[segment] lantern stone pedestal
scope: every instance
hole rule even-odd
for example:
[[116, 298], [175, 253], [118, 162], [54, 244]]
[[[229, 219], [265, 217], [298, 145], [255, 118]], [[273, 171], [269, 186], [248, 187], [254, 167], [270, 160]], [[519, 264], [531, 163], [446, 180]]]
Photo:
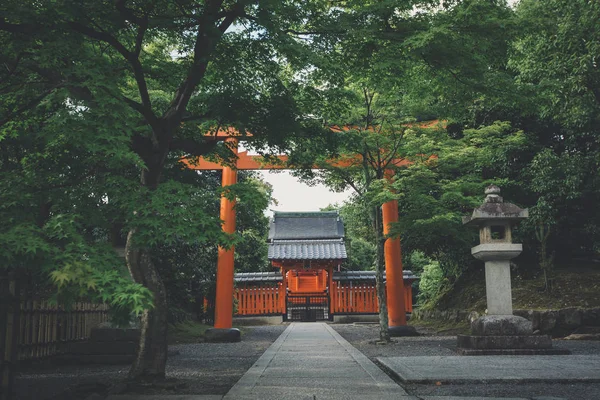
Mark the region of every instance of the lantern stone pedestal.
[[504, 203], [497, 186], [492, 185], [485, 190], [486, 198], [482, 206], [474, 210], [472, 216], [463, 218], [464, 224], [479, 227], [481, 244], [472, 248], [472, 256], [485, 262], [486, 295], [488, 314], [473, 321], [471, 325], [471, 335], [457, 335], [457, 352], [462, 355], [537, 355], [570, 354], [569, 350], [553, 349], [550, 335], [533, 335], [532, 323], [525, 318], [513, 315], [510, 270], [510, 260], [518, 256], [522, 251], [522, 244], [512, 243], [511, 227], [521, 220], [528, 217], [528, 210], [524, 210], [510, 203]]

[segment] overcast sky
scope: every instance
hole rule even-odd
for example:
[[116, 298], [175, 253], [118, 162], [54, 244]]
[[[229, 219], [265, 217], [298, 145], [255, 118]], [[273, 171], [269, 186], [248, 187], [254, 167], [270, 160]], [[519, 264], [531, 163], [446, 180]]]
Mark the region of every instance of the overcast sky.
[[330, 204], [341, 203], [350, 197], [351, 191], [340, 193], [331, 192], [328, 188], [322, 185], [311, 187], [299, 181], [287, 171], [257, 171], [263, 176], [265, 181], [269, 183], [273, 186], [273, 196], [277, 201], [279, 205], [271, 205], [270, 209], [278, 211], [318, 211]]

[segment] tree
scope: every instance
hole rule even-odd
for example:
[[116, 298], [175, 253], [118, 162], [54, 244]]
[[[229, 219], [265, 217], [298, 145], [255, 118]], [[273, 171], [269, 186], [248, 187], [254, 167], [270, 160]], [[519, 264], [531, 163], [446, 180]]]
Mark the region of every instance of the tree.
[[[20, 121], [47, 123], [61, 114], [63, 127], [78, 144], [98, 157], [115, 158], [139, 172], [139, 184], [113, 170], [107, 173], [104, 187], [91, 187], [87, 192], [108, 200], [109, 206], [118, 210], [115, 223], [127, 231], [126, 260], [131, 277], [152, 292], [153, 308], [142, 312], [142, 336], [138, 353], [130, 372], [131, 378], [152, 379], [164, 377], [166, 358], [166, 289], [152, 258], [152, 247], [161, 242], [169, 244], [188, 236], [224, 243], [232, 242], [221, 236], [218, 221], [206, 216], [206, 192], [164, 178], [165, 168], [173, 168], [180, 156], [199, 156], [217, 150], [226, 156], [229, 150], [203, 135], [223, 127], [235, 127], [242, 135], [251, 130], [256, 145], [267, 142], [284, 145], [286, 136], [303, 132], [304, 119], [288, 87], [302, 87], [306, 81], [294, 80], [289, 72], [315, 65], [310, 43], [298, 39], [293, 33], [328, 11], [320, 2], [305, 3], [299, 8], [295, 3], [261, 2], [188, 1], [180, 2], [85, 2], [54, 4], [50, 7], [31, 2], [4, 4], [0, 26], [3, 42], [10, 44], [2, 52], [8, 66], [7, 83], [2, 92], [5, 106], [0, 119], [4, 137], [12, 134], [19, 142], [23, 125]], [[47, 134], [53, 139], [61, 134], [56, 130]], [[56, 166], [70, 166], [70, 161], [64, 160]], [[78, 147], [72, 154], [82, 155]]]
[[597, 175], [600, 146], [600, 70], [597, 59], [600, 51], [600, 31], [596, 22], [600, 16], [600, 7], [597, 2], [552, 0], [547, 2], [521, 1], [516, 9], [521, 33], [513, 43], [508, 65], [516, 74], [516, 81], [522, 91], [529, 94], [538, 126], [536, 134], [541, 146], [523, 177], [531, 180], [530, 189], [536, 196], [532, 214], [536, 220], [527, 225], [532, 233], [537, 226], [544, 225], [550, 228], [549, 248], [559, 243], [563, 249], [558, 256], [564, 259], [575, 255], [589, 257], [598, 251], [600, 240], [597, 228], [599, 220], [585, 211], [600, 199], [600, 182]]
[[[309, 149], [304, 146], [302, 154], [310, 169], [300, 171], [299, 174], [310, 181], [319, 181], [337, 190], [353, 189], [356, 196], [353, 202], [367, 212], [368, 218], [362, 218], [367, 220], [371, 230], [367, 233], [362, 229], [373, 241], [375, 252], [376, 285], [379, 304], [380, 336], [381, 341], [389, 341], [387, 306], [383, 274], [385, 270], [384, 244], [388, 237], [384, 232], [381, 205], [397, 198], [397, 194], [391, 188], [390, 173], [401, 165], [404, 157], [402, 155], [405, 127], [398, 123], [393, 114], [385, 113], [392, 110], [378, 106], [379, 95], [366, 87], [358, 88], [354, 92], [357, 99], [362, 97], [362, 107], [357, 107], [337, 118], [346, 123], [338, 128], [333, 140], [337, 145], [334, 156], [320, 148]], [[316, 165], [320, 167], [316, 172], [310, 168]], [[297, 160], [292, 152], [291, 160]]]
[[[152, 253], [158, 270], [168, 289], [167, 295], [169, 312], [169, 323], [175, 323], [191, 317], [193, 313], [200, 316], [203, 311], [203, 301], [205, 297], [213, 300], [216, 280], [217, 243], [201, 239], [183, 239], [167, 244], [160, 244], [154, 247]], [[251, 171], [240, 171], [237, 192], [244, 190], [243, 201], [236, 204], [236, 235], [235, 239], [236, 253], [236, 270], [243, 272], [258, 271], [268, 269], [267, 246], [268, 219], [264, 213], [271, 199], [271, 187], [260, 180], [256, 173]], [[221, 185], [218, 171], [205, 171], [201, 173], [188, 169], [171, 169], [164, 173], [180, 182], [184, 182], [214, 193], [212, 204], [205, 210], [212, 215], [214, 220], [219, 213], [219, 197]]]

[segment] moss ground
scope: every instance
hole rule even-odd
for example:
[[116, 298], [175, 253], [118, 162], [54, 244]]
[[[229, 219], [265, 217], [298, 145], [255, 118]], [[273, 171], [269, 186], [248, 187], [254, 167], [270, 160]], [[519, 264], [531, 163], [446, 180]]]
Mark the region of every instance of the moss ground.
[[[544, 284], [543, 275], [532, 267], [512, 270], [512, 285], [513, 309], [556, 309], [572, 307], [587, 308], [600, 307], [600, 263], [574, 263], [558, 265], [552, 273], [552, 287], [550, 291], [544, 290]], [[485, 280], [483, 268], [464, 274], [455, 284], [452, 288], [437, 299], [436, 303], [427, 305], [429, 308], [446, 309], [456, 309], [484, 311], [486, 302], [485, 297]]]
[[[174, 325], [169, 325], [168, 338], [168, 342], [170, 345], [179, 344], [203, 342], [205, 331], [213, 326], [201, 323], [197, 321], [187, 321]], [[242, 336], [249, 329], [237, 326], [236, 326], [241, 332]]]
[[204, 341], [204, 334], [206, 330], [212, 326], [204, 324], [195, 321], [189, 321], [174, 325], [169, 325], [168, 340], [169, 344], [174, 344], [195, 343]]

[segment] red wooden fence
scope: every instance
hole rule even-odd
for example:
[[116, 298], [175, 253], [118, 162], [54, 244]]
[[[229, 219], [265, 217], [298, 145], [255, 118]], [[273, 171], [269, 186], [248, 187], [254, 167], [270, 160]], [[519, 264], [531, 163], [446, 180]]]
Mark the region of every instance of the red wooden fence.
[[333, 314], [358, 313], [378, 313], [378, 304], [375, 286], [373, 285], [341, 286], [334, 282], [331, 297], [331, 309]]
[[237, 288], [234, 293], [235, 298], [237, 301], [237, 311], [236, 315], [266, 315], [281, 314], [285, 313], [285, 294], [283, 293], [282, 284], [271, 287], [255, 287]]
[[[332, 313], [342, 314], [349, 313], [375, 313], [379, 312], [378, 303], [375, 285], [356, 285], [352, 286], [346, 285], [342, 286], [338, 283], [334, 282], [331, 294]], [[406, 312], [412, 312], [412, 288], [410, 284], [404, 284], [404, 290], [405, 308]]]
[[[282, 284], [272, 287], [249, 287], [237, 288], [234, 293], [235, 298], [237, 301], [237, 310], [236, 315], [270, 315], [283, 314], [286, 312], [285, 295]], [[366, 314], [378, 312], [378, 304], [375, 285], [369, 285], [343, 286], [338, 283], [334, 282], [330, 294], [331, 314]], [[405, 306], [407, 312], [412, 312], [412, 287], [406, 284], [404, 287]]]

